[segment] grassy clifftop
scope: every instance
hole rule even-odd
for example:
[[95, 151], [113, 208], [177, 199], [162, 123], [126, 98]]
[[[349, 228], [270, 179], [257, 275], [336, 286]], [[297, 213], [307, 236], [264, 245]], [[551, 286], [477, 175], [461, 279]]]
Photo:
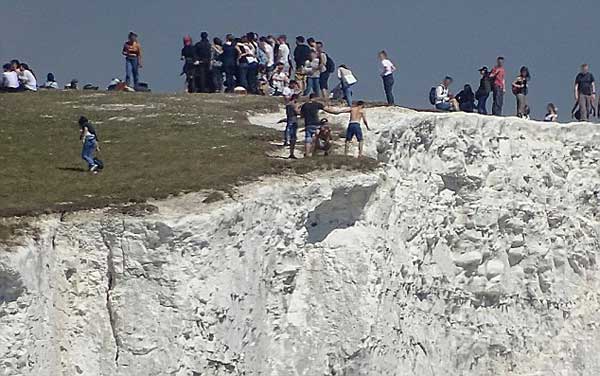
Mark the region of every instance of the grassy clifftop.
[[[340, 167], [361, 168], [372, 167], [375, 162], [367, 160], [358, 161], [341, 157], [319, 158], [292, 162], [270, 158], [266, 155], [273, 146], [268, 142], [282, 138], [279, 132], [251, 125], [247, 120], [246, 112], [275, 110], [280, 103], [273, 98], [214, 95], [166, 95], [122, 93], [49, 92], [48, 93], [0, 95], [0, 217], [37, 214], [45, 212], [78, 210], [152, 198], [162, 198], [173, 194], [210, 189], [225, 190], [234, 185], [263, 176], [287, 172], [303, 173], [319, 168], [335, 168]], [[105, 172], [94, 176], [85, 171], [85, 163], [80, 159], [81, 146], [78, 136], [77, 118], [83, 114], [95, 124], [102, 142], [100, 156], [106, 164]]]

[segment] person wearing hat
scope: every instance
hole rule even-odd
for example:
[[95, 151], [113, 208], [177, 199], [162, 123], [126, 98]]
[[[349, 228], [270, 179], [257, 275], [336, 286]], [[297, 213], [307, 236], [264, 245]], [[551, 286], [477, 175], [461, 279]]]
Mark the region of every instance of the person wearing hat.
[[128, 36], [128, 39], [125, 43], [123, 47], [122, 53], [125, 57], [126, 63], [126, 77], [125, 82], [129, 87], [133, 78], [134, 89], [138, 86], [139, 82], [139, 71], [142, 67], [142, 51], [140, 43], [138, 41], [138, 36], [135, 32], [131, 31]]
[[478, 101], [477, 107], [477, 111], [479, 114], [486, 115], [488, 114], [486, 104], [492, 90], [492, 78], [490, 78], [489, 69], [486, 65], [479, 70], [481, 77], [479, 87], [477, 91], [475, 96]]

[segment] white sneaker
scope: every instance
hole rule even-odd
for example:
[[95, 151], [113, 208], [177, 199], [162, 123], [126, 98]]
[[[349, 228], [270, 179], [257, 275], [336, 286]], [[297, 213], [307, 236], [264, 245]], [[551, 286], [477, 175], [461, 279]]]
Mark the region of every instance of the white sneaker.
[[94, 165], [90, 168], [90, 172], [96, 172], [96, 170], [97, 170], [99, 166], [95, 164], [96, 165]]

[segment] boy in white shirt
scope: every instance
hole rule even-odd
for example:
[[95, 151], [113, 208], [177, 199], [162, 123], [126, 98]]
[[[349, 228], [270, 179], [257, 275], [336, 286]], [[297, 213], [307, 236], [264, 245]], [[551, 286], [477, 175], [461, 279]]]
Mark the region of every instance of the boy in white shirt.
[[389, 58], [385, 50], [379, 53], [379, 58], [381, 62], [381, 75], [382, 79], [387, 102], [388, 105], [394, 105], [393, 87], [394, 83], [394, 78], [393, 73], [395, 72], [396, 68]]
[[287, 86], [289, 82], [289, 78], [288, 74], [284, 70], [284, 63], [277, 63], [276, 67], [271, 79], [274, 91], [273, 95], [283, 95], [284, 90], [286, 86]]
[[19, 90], [19, 81], [17, 72], [13, 71], [11, 64], [5, 64], [3, 67], [2, 77], [0, 81], [0, 90], [8, 92], [15, 92]]

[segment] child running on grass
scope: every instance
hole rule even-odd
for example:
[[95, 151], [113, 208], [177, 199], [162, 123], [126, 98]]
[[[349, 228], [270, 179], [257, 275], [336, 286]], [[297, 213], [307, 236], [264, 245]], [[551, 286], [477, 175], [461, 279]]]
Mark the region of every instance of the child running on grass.
[[81, 116], [78, 122], [80, 129], [80, 139], [83, 143], [82, 153], [81, 155], [83, 160], [87, 162], [89, 171], [95, 174], [97, 174], [99, 170], [103, 168], [102, 162], [98, 159], [94, 157], [95, 152], [100, 150], [98, 143], [98, 139], [95, 128], [93, 126], [85, 116]]

